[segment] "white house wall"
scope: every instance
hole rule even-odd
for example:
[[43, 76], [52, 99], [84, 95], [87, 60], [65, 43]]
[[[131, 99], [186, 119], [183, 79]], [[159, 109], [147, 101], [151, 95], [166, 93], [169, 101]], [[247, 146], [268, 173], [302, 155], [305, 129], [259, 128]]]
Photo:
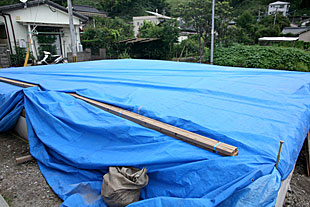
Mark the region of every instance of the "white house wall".
[[[22, 42], [27, 42], [26, 47], [28, 46], [29, 38], [27, 25], [29, 24], [33, 25], [46, 26], [59, 27], [63, 29], [64, 34], [62, 42], [66, 44], [62, 48], [64, 56], [68, 55], [66, 53], [71, 51], [71, 47], [69, 51], [67, 50], [69, 49], [68, 45], [71, 46], [71, 40], [70, 35], [68, 14], [62, 11], [50, 6], [46, 5], [39, 5], [39, 6], [21, 9], [5, 12], [11, 15], [14, 30], [17, 44], [17, 46], [25, 46]], [[79, 31], [79, 27], [81, 24], [80, 19], [73, 15], [73, 21], [75, 28], [76, 37], [78, 46], [81, 45], [80, 40]], [[12, 45], [13, 53], [15, 53], [14, 46], [14, 39], [10, 22], [8, 16], [6, 16], [7, 20], [8, 27], [11, 45]], [[0, 22], [4, 23], [4, 19], [0, 17]], [[38, 44], [35, 45], [38, 47]], [[79, 52], [79, 46], [78, 49]]]
[[[41, 24], [39, 23], [47, 24], [68, 25], [69, 25], [68, 14], [60, 10], [54, 8], [50, 6], [43, 4], [45, 5], [41, 5], [24, 9], [20, 9], [8, 12], [12, 15], [12, 16], [14, 20], [25, 23], [29, 22], [34, 23], [36, 23]], [[80, 23], [78, 18], [74, 16], [73, 21], [74, 25], [79, 25]]]
[[159, 24], [161, 19], [156, 16], [141, 16], [137, 17], [133, 17], [134, 34], [136, 36], [137, 36], [139, 32], [139, 28], [142, 26], [143, 26], [144, 21], [148, 22], [152, 22], [152, 23], [157, 25], [158, 24]]

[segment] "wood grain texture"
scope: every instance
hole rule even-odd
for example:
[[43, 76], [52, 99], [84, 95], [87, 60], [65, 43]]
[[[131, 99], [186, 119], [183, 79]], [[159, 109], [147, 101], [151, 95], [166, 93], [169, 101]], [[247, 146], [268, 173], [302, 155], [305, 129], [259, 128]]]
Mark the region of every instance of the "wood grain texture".
[[[203, 136], [180, 128], [146, 117], [133, 112], [128, 111], [118, 107], [91, 99], [84, 97], [74, 93], [66, 93], [76, 98], [84, 101], [108, 112], [131, 121], [139, 124], [143, 126], [160, 132], [174, 138], [178, 139], [206, 150], [214, 152], [224, 156], [234, 156], [238, 155], [238, 151], [237, 147]], [[0, 81], [22, 87], [29, 87], [40, 86], [38, 85], [21, 81], [4, 78], [0, 77]]]

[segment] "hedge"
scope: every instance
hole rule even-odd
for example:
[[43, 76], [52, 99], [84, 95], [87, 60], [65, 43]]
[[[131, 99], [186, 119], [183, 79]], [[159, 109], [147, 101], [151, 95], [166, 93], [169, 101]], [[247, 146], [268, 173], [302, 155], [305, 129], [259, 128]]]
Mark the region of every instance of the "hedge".
[[218, 65], [229, 66], [241, 67], [254, 68], [277, 69], [285, 70], [298, 71], [310, 72], [310, 53], [304, 50], [296, 48], [292, 48], [271, 46], [251, 46], [239, 45], [235, 45], [230, 47], [217, 47], [214, 54], [214, 64]]

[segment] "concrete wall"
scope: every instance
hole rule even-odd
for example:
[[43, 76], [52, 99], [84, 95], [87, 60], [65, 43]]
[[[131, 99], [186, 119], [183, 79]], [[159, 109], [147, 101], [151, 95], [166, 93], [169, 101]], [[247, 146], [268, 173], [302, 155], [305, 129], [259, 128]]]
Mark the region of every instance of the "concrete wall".
[[10, 67], [10, 55], [8, 49], [6, 45], [0, 45], [0, 68], [5, 68]]
[[[82, 52], [78, 52], [77, 55], [77, 62], [87, 61], [94, 60], [101, 60], [106, 59], [106, 49], [104, 48], [100, 48], [99, 51], [99, 55], [92, 55], [90, 49], [86, 49]], [[68, 59], [68, 62], [73, 62], [72, 53], [73, 52], [69, 52], [67, 55]]]
[[[59, 29], [65, 33], [62, 38], [63, 50], [63, 54], [66, 54], [71, 51], [71, 43], [69, 25], [69, 19], [67, 13], [47, 5], [39, 5], [39, 6], [27, 8], [20, 9], [6, 12], [11, 15], [17, 46], [26, 47], [28, 46], [29, 39], [28, 32], [27, 24], [42, 26], [47, 26], [56, 27], [61, 28]], [[74, 16], [73, 20], [75, 27], [75, 31], [77, 39], [78, 50], [79, 52], [79, 45], [81, 45], [80, 40], [79, 28], [82, 24], [79, 18]], [[14, 46], [14, 39], [10, 22], [7, 16], [9, 34], [10, 36], [11, 44], [13, 49], [13, 53], [15, 53]], [[4, 20], [1, 16], [0, 22], [4, 23]], [[35, 42], [36, 47], [38, 47], [37, 41]]]

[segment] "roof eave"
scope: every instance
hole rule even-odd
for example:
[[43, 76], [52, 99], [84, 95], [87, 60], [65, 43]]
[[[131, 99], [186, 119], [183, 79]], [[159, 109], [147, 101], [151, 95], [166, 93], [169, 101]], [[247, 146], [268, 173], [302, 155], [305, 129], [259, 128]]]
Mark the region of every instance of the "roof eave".
[[[49, 0], [34, 0], [36, 1], [31, 1], [26, 3], [27, 7], [32, 7], [44, 4], [47, 4], [54, 7], [54, 8], [58, 9], [67, 13], [67, 9], [64, 7], [60, 5]], [[21, 3], [17, 3], [15, 4], [9, 5], [0, 7], [0, 13], [3, 13], [9, 11], [25, 8], [24, 7], [25, 4]], [[73, 15], [79, 18], [84, 22], [88, 21], [88, 17], [85, 16], [74, 11], [73, 10]]]

